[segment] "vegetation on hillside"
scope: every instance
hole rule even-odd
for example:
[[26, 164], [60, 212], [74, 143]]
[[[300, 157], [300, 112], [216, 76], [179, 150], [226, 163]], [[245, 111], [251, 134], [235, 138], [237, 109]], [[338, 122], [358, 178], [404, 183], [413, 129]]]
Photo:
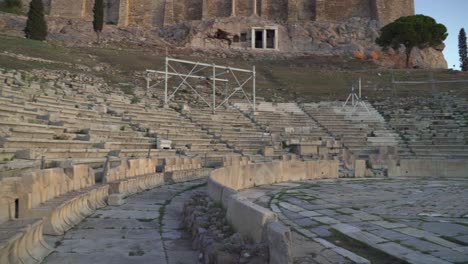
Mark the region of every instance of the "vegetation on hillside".
[[28, 13], [28, 17], [25, 30], [24, 30], [26, 38], [42, 41], [46, 40], [47, 34], [47, 29], [48, 31], [47, 25], [44, 14], [44, 8], [42, 0], [31, 0], [30, 7]]
[[22, 4], [21, 0], [5, 0], [4, 2], [0, 2], [0, 11], [7, 12], [7, 13], [20, 14], [22, 13]]
[[[250, 68], [255, 64], [257, 69], [257, 95], [271, 101], [280, 102], [294, 100], [305, 102], [311, 102], [325, 100], [345, 100], [349, 94], [351, 86], [356, 85], [359, 78], [363, 80], [363, 95], [370, 100], [385, 97], [395, 97], [427, 93], [431, 92], [433, 86], [429, 84], [400, 85], [392, 86], [392, 79], [399, 81], [427, 81], [433, 78], [437, 80], [453, 80], [468, 79], [468, 73], [464, 72], [445, 70], [403, 69], [396, 70], [382, 69], [372, 62], [336, 57], [326, 57], [308, 56], [270, 60], [259, 60], [253, 57], [225, 59], [214, 55], [170, 52], [172, 57], [197, 61], [213, 63], [241, 68]], [[135, 86], [146, 87], [144, 73], [146, 69], [161, 70], [164, 64], [165, 52], [138, 48], [134, 49], [123, 49], [110, 46], [100, 47], [68, 47], [16, 37], [0, 35], [0, 64], [0, 68], [32, 70], [34, 69], [67, 70], [72, 72], [92, 74], [103, 78], [112, 86], [123, 91], [127, 94], [134, 95]], [[460, 96], [468, 98], [468, 91], [465, 84], [436, 84], [435, 89], [442, 91], [460, 91]], [[56, 63], [50, 63], [23, 59], [5, 55], [5, 53], [12, 54], [20, 54], [24, 56], [54, 61]], [[95, 71], [91, 70], [98, 65], [104, 65], [104, 70]], [[86, 71], [82, 66], [89, 67]]]
[[402, 45], [405, 47], [406, 59], [406, 67], [409, 68], [411, 54], [412, 50], [416, 47], [420, 48], [435, 47], [442, 44], [448, 35], [446, 27], [442, 24], [437, 23], [436, 20], [431, 17], [423, 15], [402, 17], [382, 28], [380, 37], [376, 39], [376, 43], [385, 49], [392, 48], [395, 50], [399, 50]]
[[97, 36], [97, 41], [99, 44], [100, 40], [100, 35], [103, 29], [104, 19], [104, 1], [102, 0], [95, 0], [93, 11], [94, 18], [93, 19], [93, 28]]
[[460, 62], [460, 66], [462, 71], [468, 71], [468, 49], [466, 32], [465, 32], [464, 28], [462, 28], [459, 33], [459, 50]]

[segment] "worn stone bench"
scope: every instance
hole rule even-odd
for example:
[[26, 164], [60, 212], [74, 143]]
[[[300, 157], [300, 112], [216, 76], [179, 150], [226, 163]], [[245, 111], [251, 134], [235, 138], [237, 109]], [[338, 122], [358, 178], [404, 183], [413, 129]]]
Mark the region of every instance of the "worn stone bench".
[[41, 219], [33, 219], [29, 220], [11, 220], [4, 223], [0, 224], [0, 263], [5, 264], [30, 263], [41, 263], [44, 258], [52, 252], [52, 248], [43, 240], [43, 223]]
[[109, 196], [108, 203], [111, 205], [120, 205], [124, 203], [124, 198], [128, 196], [145, 190], [154, 188], [163, 184], [164, 182], [164, 174], [155, 172], [159, 163], [158, 159], [132, 159], [130, 160], [123, 160], [120, 165], [112, 168], [108, 163], [106, 166], [103, 181], [109, 185]]
[[79, 223], [85, 218], [93, 213], [96, 209], [105, 207], [108, 194], [108, 185], [98, 185], [83, 189], [79, 191], [68, 193], [66, 194], [43, 203], [37, 207], [30, 209], [23, 217], [30, 218], [44, 218], [44, 234], [53, 235], [61, 235]]
[[11, 185], [12, 192], [18, 197], [17, 201], [18, 207], [18, 219], [31, 219], [44, 218], [44, 233], [52, 235], [60, 235], [81, 221], [87, 216], [91, 214], [97, 209], [106, 205], [106, 199], [108, 195], [108, 185], [95, 185], [95, 175], [93, 170], [85, 165], [75, 165], [65, 169], [59, 168], [27, 172], [15, 179], [17, 182]]

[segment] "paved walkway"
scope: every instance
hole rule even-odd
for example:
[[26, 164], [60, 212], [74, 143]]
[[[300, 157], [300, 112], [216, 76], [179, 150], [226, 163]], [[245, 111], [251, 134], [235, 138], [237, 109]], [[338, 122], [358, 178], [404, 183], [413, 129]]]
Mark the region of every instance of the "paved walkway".
[[[340, 242], [342, 234], [385, 252], [390, 255], [403, 259], [411, 263], [427, 264], [432, 263], [468, 263], [468, 180], [460, 179], [390, 179], [388, 180], [353, 180], [323, 181], [299, 184], [280, 184], [247, 190], [241, 193], [260, 205], [268, 207], [279, 214], [280, 220], [291, 227], [304, 237], [312, 240], [324, 246], [329, 242]], [[372, 260], [373, 256], [363, 256]], [[340, 249], [334, 252], [340, 253]]]
[[204, 187], [200, 187], [201, 181], [195, 182], [167, 185], [127, 198], [126, 204], [119, 207], [111, 206], [101, 209], [61, 237], [46, 237], [47, 241], [56, 247], [56, 251], [47, 258], [44, 263], [54, 264], [97, 263], [110, 263], [114, 264], [127, 263], [188, 264], [198, 263], [198, 252], [191, 249], [191, 240], [188, 234], [182, 228], [181, 216], [184, 200], [191, 196], [194, 191], [204, 190]]

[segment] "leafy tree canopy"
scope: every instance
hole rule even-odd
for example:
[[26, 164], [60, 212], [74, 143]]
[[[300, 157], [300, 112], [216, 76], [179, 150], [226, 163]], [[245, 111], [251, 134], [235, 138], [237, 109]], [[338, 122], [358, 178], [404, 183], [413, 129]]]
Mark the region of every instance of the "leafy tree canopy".
[[415, 15], [413, 16], [402, 17], [382, 28], [380, 37], [376, 39], [376, 43], [385, 49], [392, 48], [398, 51], [401, 45], [405, 46], [406, 52], [406, 65], [409, 66], [409, 63], [411, 52], [415, 47], [421, 48], [434, 47], [440, 45], [448, 37], [447, 29], [444, 25], [436, 22], [436, 20], [431, 17], [423, 15]]

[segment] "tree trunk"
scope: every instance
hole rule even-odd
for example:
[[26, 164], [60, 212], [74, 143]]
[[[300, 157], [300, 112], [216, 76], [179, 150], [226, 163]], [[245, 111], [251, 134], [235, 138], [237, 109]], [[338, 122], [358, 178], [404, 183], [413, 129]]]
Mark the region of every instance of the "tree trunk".
[[99, 45], [100, 41], [100, 34], [101, 32], [100, 31], [96, 31], [97, 37], [97, 42]]
[[409, 68], [411, 53], [413, 48], [411, 47], [406, 47], [406, 68]]

